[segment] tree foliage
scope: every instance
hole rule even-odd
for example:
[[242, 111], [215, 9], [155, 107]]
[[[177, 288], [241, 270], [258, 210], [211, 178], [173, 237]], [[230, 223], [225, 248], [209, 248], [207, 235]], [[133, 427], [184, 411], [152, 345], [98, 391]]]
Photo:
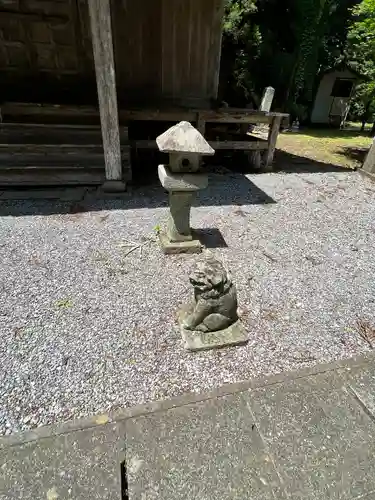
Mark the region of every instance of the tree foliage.
[[370, 14], [375, 12], [375, 0], [330, 0], [226, 0], [223, 47], [222, 97], [234, 105], [251, 103], [256, 107], [264, 87], [270, 85], [276, 88], [275, 104], [277, 108], [307, 116], [320, 75], [325, 70], [332, 68], [338, 63], [348, 58], [349, 51], [346, 51], [348, 34], [364, 43], [371, 28], [375, 34]]
[[375, 111], [375, 0], [362, 0], [362, 2], [353, 9], [353, 21], [348, 34], [347, 57], [360, 73], [366, 77], [365, 81], [358, 86], [352, 107], [352, 114], [361, 119], [363, 129], [366, 122], [373, 119]]
[[259, 49], [261, 42], [261, 37], [259, 28], [254, 22], [253, 16], [256, 10], [255, 0], [226, 0], [224, 24], [222, 61], [222, 80], [224, 84], [224, 99], [230, 100], [235, 104], [241, 105], [246, 101], [251, 101], [254, 94], [254, 86], [255, 82], [251, 75], [252, 66], [255, 64], [259, 57]]

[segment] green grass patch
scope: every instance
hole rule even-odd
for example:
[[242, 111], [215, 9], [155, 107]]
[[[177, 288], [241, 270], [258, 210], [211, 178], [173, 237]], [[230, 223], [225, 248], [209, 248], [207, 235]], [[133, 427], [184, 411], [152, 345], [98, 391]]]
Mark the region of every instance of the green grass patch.
[[349, 168], [354, 168], [361, 165], [372, 140], [366, 133], [354, 130], [324, 129], [301, 129], [301, 132], [280, 134], [277, 145], [277, 148], [290, 154], [332, 165]]

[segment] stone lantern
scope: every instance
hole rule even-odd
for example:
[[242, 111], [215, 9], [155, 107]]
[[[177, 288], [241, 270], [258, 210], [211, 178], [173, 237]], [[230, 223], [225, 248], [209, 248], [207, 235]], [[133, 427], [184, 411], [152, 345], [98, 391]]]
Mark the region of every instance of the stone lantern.
[[169, 165], [159, 165], [158, 170], [159, 178], [162, 185], [169, 193], [170, 214], [166, 230], [161, 230], [160, 239], [164, 253], [200, 253], [202, 248], [198, 239], [194, 238], [190, 225], [190, 212], [194, 194], [198, 191], [207, 187], [208, 181], [207, 175], [199, 172], [202, 155], [213, 155], [215, 152], [200, 133], [188, 122], [183, 121], [172, 127], [156, 139], [157, 144], [160, 151], [169, 154]]

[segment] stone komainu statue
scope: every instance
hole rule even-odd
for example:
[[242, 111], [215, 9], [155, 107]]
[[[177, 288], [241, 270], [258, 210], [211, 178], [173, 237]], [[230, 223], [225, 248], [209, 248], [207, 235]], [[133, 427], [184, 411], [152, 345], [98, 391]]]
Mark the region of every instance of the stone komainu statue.
[[193, 304], [192, 311], [184, 320], [182, 326], [187, 330], [191, 330], [205, 332], [213, 332], [226, 329], [238, 320], [237, 309], [237, 296], [236, 289], [223, 265], [213, 257], [209, 257], [202, 261], [199, 261], [196, 268], [190, 277], [190, 281], [194, 288], [194, 293], [195, 303]]

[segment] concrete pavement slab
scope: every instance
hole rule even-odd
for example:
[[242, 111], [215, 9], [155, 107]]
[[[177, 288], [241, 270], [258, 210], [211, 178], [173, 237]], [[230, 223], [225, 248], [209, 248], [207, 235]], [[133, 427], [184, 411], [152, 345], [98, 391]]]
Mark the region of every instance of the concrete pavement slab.
[[364, 498], [375, 491], [375, 423], [351, 395], [345, 385], [345, 381], [338, 372], [331, 372], [278, 384], [251, 392], [251, 409], [254, 419], [284, 482], [289, 498], [308, 500], [344, 500]]
[[2, 449], [0, 456], [0, 500], [16, 499], [29, 500], [121, 500], [121, 480], [120, 467], [123, 460], [124, 438], [119, 429], [118, 425], [113, 423], [35, 441], [31, 441], [20, 446], [14, 446]]
[[129, 500], [157, 499], [180, 500], [192, 499], [207, 500], [227, 499], [278, 500], [286, 499], [280, 482], [269, 455], [263, 446], [262, 441], [248, 410], [247, 394], [238, 394], [173, 409], [166, 412], [133, 419], [126, 422]]
[[373, 500], [375, 495], [375, 420], [372, 411], [375, 367], [373, 355], [261, 379], [226, 386], [207, 394], [190, 394], [167, 401], [161, 401], [122, 410], [115, 413], [38, 429], [0, 439], [0, 500], [76, 500], [151, 500], [210, 499], [292, 500]]

